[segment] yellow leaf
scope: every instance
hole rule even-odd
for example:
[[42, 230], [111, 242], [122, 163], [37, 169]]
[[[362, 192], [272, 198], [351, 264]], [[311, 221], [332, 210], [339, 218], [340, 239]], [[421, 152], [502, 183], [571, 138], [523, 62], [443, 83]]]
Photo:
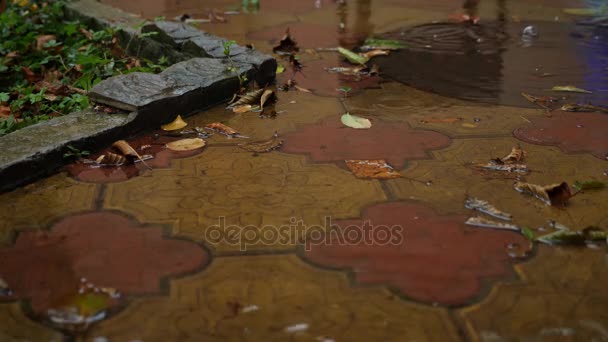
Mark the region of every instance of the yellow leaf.
[[176, 151], [188, 151], [198, 149], [203, 147], [207, 144], [203, 139], [197, 138], [192, 138], [190, 139], [184, 139], [171, 142], [166, 144], [166, 146], [169, 150]]
[[161, 129], [167, 131], [172, 131], [181, 129], [187, 126], [187, 123], [182, 119], [180, 115], [178, 115], [176, 119], [172, 122], [168, 124], [164, 125], [161, 126]]
[[341, 122], [345, 125], [352, 128], [359, 129], [368, 129], [372, 127], [371, 120], [352, 115], [349, 113], [345, 113], [341, 118]]

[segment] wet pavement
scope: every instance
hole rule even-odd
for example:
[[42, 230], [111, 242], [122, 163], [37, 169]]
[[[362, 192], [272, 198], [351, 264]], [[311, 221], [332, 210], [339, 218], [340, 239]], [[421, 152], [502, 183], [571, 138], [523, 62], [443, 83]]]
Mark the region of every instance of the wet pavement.
[[[394, 37], [402, 32], [417, 32], [409, 42], [423, 42], [428, 29], [413, 30], [447, 18], [462, 7], [454, 1], [347, 1], [347, 6], [328, 1], [261, 1], [260, 9], [226, 17], [227, 23], [200, 23], [200, 28], [270, 53], [288, 26], [299, 44], [303, 72], [295, 74], [296, 83], [312, 92], [279, 91], [275, 118], [262, 118], [256, 113], [236, 114], [220, 106], [186, 119], [191, 129], [219, 121], [249, 138], [230, 138], [214, 133], [203, 149], [187, 152], [166, 151], [163, 144], [174, 139], [159, 131], [127, 140], [141, 153], [153, 155], [149, 170], [139, 163], [119, 168], [95, 168], [83, 164], [69, 166], [66, 171], [0, 196], [0, 275], [11, 291], [0, 289], [0, 341], [60, 341], [64, 335], [89, 341], [380, 341], [608, 341], [608, 257], [605, 240], [576, 246], [551, 246], [529, 241], [522, 233], [464, 225], [467, 218], [478, 215], [464, 206], [466, 196], [482, 199], [513, 216], [512, 224], [528, 228], [538, 237], [562, 225], [578, 231], [591, 226], [608, 227], [608, 190], [583, 190], [570, 199], [566, 207], [552, 206], [513, 190], [515, 180], [543, 185], [590, 180], [608, 182], [608, 117], [605, 113], [548, 111], [521, 99], [520, 92], [568, 97], [559, 104], [574, 102], [606, 105], [606, 53], [600, 50], [605, 33], [589, 34], [588, 28], [577, 27], [561, 8], [581, 6], [578, 1], [482, 1], [478, 13], [493, 33], [505, 24], [506, 38], [487, 43], [489, 54], [462, 57], [453, 23], [435, 32], [446, 33], [445, 54], [413, 49], [377, 58], [383, 76], [360, 79], [325, 72], [325, 68], [349, 64], [335, 53], [313, 49], [357, 45], [369, 35]], [[146, 17], [182, 15], [207, 16], [209, 11], [239, 9], [241, 4], [228, 1], [106, 1]], [[104, 305], [107, 315], [90, 325], [67, 327], [49, 318], [49, 311], [71, 304], [79, 294], [120, 292]], [[386, 160], [403, 177], [383, 180], [355, 178], [345, 160]], [[526, 173], [484, 170], [478, 166], [508, 154], [515, 145], [525, 150]], [[246, 152], [239, 144], [270, 139], [276, 131], [283, 143], [279, 150], [263, 153]], [[363, 131], [345, 127], [339, 118], [347, 111], [371, 120], [372, 127]], [[552, 86], [569, 84], [593, 91], [592, 95], [547, 92]], [[541, 32], [527, 47], [516, 33], [531, 23]], [[280, 85], [293, 76], [285, 59], [278, 61], [288, 69], [277, 77]], [[91, 312], [95, 306], [88, 301], [81, 305]], [[337, 88], [352, 87], [346, 96]], [[538, 77], [539, 73], [554, 73], [555, 77]]]

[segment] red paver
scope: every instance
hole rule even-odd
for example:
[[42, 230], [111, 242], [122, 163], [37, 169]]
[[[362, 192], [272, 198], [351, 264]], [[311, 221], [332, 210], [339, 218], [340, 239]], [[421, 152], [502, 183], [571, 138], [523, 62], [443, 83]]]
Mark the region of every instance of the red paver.
[[14, 297], [8, 299], [29, 299], [35, 312], [40, 313], [74, 292], [82, 276], [99, 287], [111, 287], [128, 294], [150, 294], [160, 292], [160, 279], [167, 276], [174, 276], [197, 270], [207, 263], [210, 257], [204, 249], [192, 242], [165, 239], [162, 235], [162, 228], [158, 226], [143, 226], [136, 222], [119, 214], [108, 212], [82, 214], [68, 217], [55, 224], [50, 232], [32, 231], [21, 233], [13, 246], [0, 249], [0, 273], [14, 292]]
[[533, 122], [523, 127], [517, 128], [514, 132], [515, 137], [529, 143], [544, 145], [551, 145], [556, 146], [568, 153], [588, 152], [599, 158], [604, 159], [608, 156], [608, 135], [607, 131], [608, 123], [608, 115], [596, 113], [573, 113], [555, 112], [552, 117], [535, 118], [530, 120]]
[[283, 138], [285, 142], [282, 151], [290, 153], [308, 153], [315, 162], [339, 162], [352, 159], [383, 159], [396, 168], [403, 168], [407, 160], [423, 159], [428, 158], [429, 151], [446, 147], [450, 144], [451, 140], [445, 135], [432, 131], [412, 129], [407, 123], [388, 123], [376, 120], [372, 121], [373, 127], [369, 129], [355, 129], [344, 126], [340, 121], [340, 113], [336, 117], [313, 125], [309, 125], [298, 131], [286, 134]]
[[339, 244], [338, 235], [331, 235], [329, 244], [308, 244], [303, 257], [316, 264], [331, 267], [348, 268], [353, 271], [357, 282], [364, 284], [385, 285], [397, 290], [407, 297], [430, 304], [435, 303], [446, 305], [465, 305], [484, 293], [484, 287], [497, 280], [514, 277], [512, 266], [513, 261], [508, 255], [507, 249], [510, 244], [528, 245], [527, 241], [517, 233], [464, 226], [465, 216], [440, 216], [424, 205], [398, 202], [376, 205], [367, 209], [362, 219], [342, 220], [335, 222], [337, 230], [346, 234], [345, 241], [356, 234], [348, 234], [349, 226], [361, 227], [367, 219], [377, 228], [368, 231], [384, 237], [377, 226], [384, 225], [388, 227], [402, 226], [402, 238], [400, 242], [392, 239], [388, 244], [384, 245], [376, 238], [373, 243], [358, 241], [353, 244]]

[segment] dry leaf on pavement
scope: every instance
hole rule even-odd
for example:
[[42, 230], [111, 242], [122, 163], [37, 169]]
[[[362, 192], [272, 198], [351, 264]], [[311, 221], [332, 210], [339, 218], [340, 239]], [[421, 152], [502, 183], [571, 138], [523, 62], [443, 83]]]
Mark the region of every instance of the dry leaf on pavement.
[[384, 179], [391, 179], [403, 177], [400, 173], [396, 171], [384, 160], [346, 160], [346, 165], [352, 172], [356, 177], [361, 178]]

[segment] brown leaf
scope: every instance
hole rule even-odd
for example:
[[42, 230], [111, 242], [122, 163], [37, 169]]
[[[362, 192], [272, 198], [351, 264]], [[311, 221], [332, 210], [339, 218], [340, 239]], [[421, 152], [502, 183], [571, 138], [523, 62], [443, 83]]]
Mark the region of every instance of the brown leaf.
[[241, 134], [232, 128], [225, 125], [221, 123], [212, 123], [206, 125], [205, 128], [219, 133], [229, 137], [236, 137], [240, 135]]
[[36, 83], [36, 82], [39, 78], [39, 76], [34, 73], [29, 67], [22, 67], [22, 71], [26, 80], [31, 84]]
[[359, 54], [367, 59], [369, 59], [376, 56], [387, 55], [391, 54], [389, 50], [383, 50], [375, 49], [377, 50], [373, 50], [363, 53], [361, 53]]
[[10, 116], [11, 112], [11, 108], [8, 106], [0, 106], [0, 117], [2, 117], [6, 118]]
[[297, 46], [297, 42], [291, 38], [290, 34], [290, 30], [288, 27], [285, 34], [277, 46], [273, 47], [273, 51], [274, 53], [283, 54], [291, 54], [295, 53], [299, 51], [299, 47]]
[[400, 173], [396, 171], [384, 160], [345, 160], [347, 166], [357, 178], [387, 179], [391, 179], [403, 177]]
[[489, 170], [502, 171], [512, 173], [518, 173], [525, 174], [529, 171], [526, 164], [506, 164], [500, 159], [498, 163], [496, 160], [493, 160], [488, 163], [484, 164], [475, 164], [474, 166], [478, 168]]
[[276, 100], [276, 95], [273, 90], [269, 89], [265, 89], [260, 98], [260, 108], [264, 109], [263, 108], [267, 101], [271, 101]]
[[181, 129], [187, 126], [187, 124], [181, 117], [181, 115], [178, 115], [172, 122], [161, 126], [161, 129], [165, 131], [172, 131]]
[[558, 101], [559, 99], [557, 98], [548, 96], [538, 97], [525, 93], [522, 92], [521, 95], [528, 100], [528, 101], [537, 105], [544, 109], [549, 110], [551, 109], [550, 106], [553, 103]]
[[91, 32], [88, 30], [84, 28], [80, 28], [80, 30], [79, 31], [84, 35], [86, 39], [91, 40], [93, 40], [93, 36]]
[[257, 153], [263, 153], [270, 152], [279, 148], [282, 146], [283, 142], [278, 136], [278, 133], [275, 133], [271, 138], [267, 140], [248, 143], [244, 144], [241, 144], [238, 146], [247, 151]]
[[542, 201], [546, 204], [555, 206], [560, 205], [565, 205], [569, 199], [573, 196], [570, 187], [566, 182], [545, 186], [522, 182], [517, 182], [513, 185], [516, 191], [534, 196]]
[[264, 87], [261, 89], [255, 90], [247, 93], [239, 98], [236, 102], [232, 103], [228, 108], [239, 107], [237, 106], [246, 105], [253, 105], [251, 106], [257, 105], [260, 101], [261, 97], [265, 91]]
[[244, 113], [251, 111], [253, 107], [250, 105], [242, 105], [238, 106], [232, 107], [233, 112], [241, 114]]
[[115, 142], [112, 146], [116, 148], [120, 151], [126, 156], [130, 156], [136, 158], [142, 162], [148, 169], [152, 169], [151, 168], [148, 164], [147, 165], [141, 156], [124, 140], [120, 140]]
[[36, 42], [36, 50], [40, 51], [46, 49], [45, 46], [47, 43], [54, 40], [55, 42], [57, 39], [58, 38], [54, 35], [41, 35], [37, 37]]
[[516, 147], [512, 147], [512, 151], [506, 156], [500, 159], [503, 163], [510, 164], [518, 163], [522, 161], [526, 155], [526, 152], [518, 146]]
[[123, 156], [109, 152], [108, 151], [107, 155], [103, 155], [96, 159], [96, 163], [101, 166], [120, 166], [126, 163], [127, 159]]
[[203, 139], [197, 138], [191, 138], [189, 139], [184, 139], [171, 142], [166, 144], [166, 146], [169, 150], [176, 151], [188, 151], [198, 149], [203, 147], [207, 144]]

